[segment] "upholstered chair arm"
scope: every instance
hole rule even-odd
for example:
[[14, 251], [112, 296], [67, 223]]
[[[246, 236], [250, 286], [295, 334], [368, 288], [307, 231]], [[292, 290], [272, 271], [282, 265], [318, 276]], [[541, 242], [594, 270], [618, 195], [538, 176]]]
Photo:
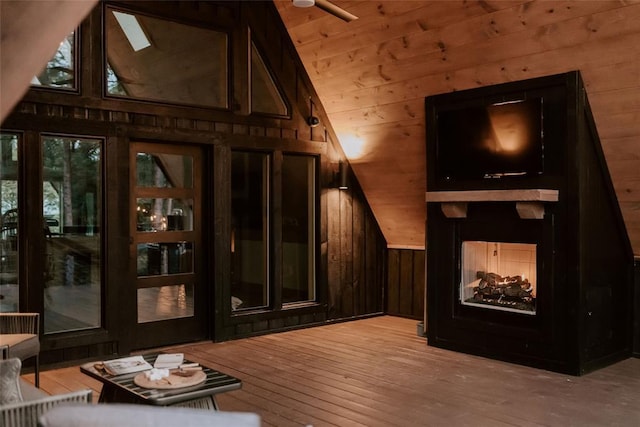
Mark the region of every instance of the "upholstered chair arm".
[[39, 313], [0, 313], [0, 334], [32, 334], [39, 335]]
[[59, 395], [56, 395], [40, 398], [36, 400], [5, 404], [0, 406], [0, 425], [7, 427], [30, 426], [37, 426], [39, 418], [46, 412], [55, 406], [67, 404], [86, 403], [91, 403], [92, 397], [92, 390], [82, 390]]

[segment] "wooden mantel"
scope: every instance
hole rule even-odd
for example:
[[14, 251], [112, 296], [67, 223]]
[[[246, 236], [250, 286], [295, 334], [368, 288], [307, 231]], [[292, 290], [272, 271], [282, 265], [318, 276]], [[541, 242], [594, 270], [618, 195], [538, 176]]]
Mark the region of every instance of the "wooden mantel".
[[514, 190], [483, 190], [461, 191], [446, 191], [426, 192], [426, 202], [490, 202], [513, 201], [528, 201], [551, 202], [557, 202], [559, 193], [558, 190], [544, 189], [518, 189]]
[[518, 189], [516, 190], [483, 190], [461, 191], [446, 191], [426, 192], [426, 202], [437, 202], [441, 203], [441, 208], [444, 214], [449, 218], [466, 218], [467, 214], [467, 203], [472, 202], [516, 202], [516, 208], [521, 218], [526, 219], [542, 219], [544, 216], [544, 206], [543, 202], [558, 202], [559, 194], [558, 190], [542, 189]]

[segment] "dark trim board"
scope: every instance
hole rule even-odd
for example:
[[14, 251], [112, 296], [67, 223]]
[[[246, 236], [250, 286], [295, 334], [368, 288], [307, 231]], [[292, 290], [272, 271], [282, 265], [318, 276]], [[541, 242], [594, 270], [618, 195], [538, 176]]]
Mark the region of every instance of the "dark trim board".
[[640, 358], [640, 260], [636, 259], [634, 265], [634, 285], [633, 302], [634, 306], [633, 329], [633, 353], [634, 357]]

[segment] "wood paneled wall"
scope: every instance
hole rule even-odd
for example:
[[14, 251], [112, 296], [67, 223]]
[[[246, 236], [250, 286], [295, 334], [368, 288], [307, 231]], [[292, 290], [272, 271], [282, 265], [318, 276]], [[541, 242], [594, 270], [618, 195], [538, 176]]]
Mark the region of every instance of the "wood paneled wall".
[[350, 180], [349, 190], [330, 190], [328, 196], [328, 249], [329, 269], [328, 273], [329, 287], [328, 313], [331, 319], [359, 316], [383, 311], [383, 300], [386, 242], [382, 238], [377, 224], [355, 180]]
[[424, 316], [425, 292], [425, 250], [399, 249], [388, 249], [388, 272], [387, 276], [386, 309], [387, 314], [395, 315], [423, 320]]
[[337, 4], [360, 18], [347, 24], [317, 8], [294, 8], [289, 0], [276, 3], [336, 131], [341, 134], [358, 135], [364, 143], [363, 161], [353, 165], [389, 245], [420, 245], [424, 240], [424, 217], [425, 159], [424, 150], [425, 132], [424, 97], [436, 94], [577, 70], [582, 72], [611, 175], [636, 255], [640, 254], [640, 159], [639, 153], [640, 129], [640, 43], [640, 4], [635, 1], [614, 0], [584, 1], [532, 0], [405, 1], [399, 0], [362, 1], [335, 0]]
[[[223, 200], [209, 205], [208, 232], [211, 241], [221, 240], [208, 250], [216, 260], [207, 273], [211, 284], [211, 339], [222, 340], [267, 333], [382, 313], [385, 276], [386, 242], [353, 172], [347, 167], [349, 189], [338, 191], [335, 180], [338, 161], [346, 159], [302, 65], [271, 2], [127, 2], [133, 9], [165, 16], [180, 16], [183, 22], [194, 22], [198, 25], [215, 25], [205, 22], [218, 11], [236, 22], [231, 36], [234, 41], [233, 83], [242, 82], [243, 61], [237, 51], [248, 45], [249, 34], [256, 38], [274, 75], [291, 104], [291, 118], [248, 114], [246, 94], [241, 87], [234, 86], [233, 103], [229, 111], [167, 105], [104, 97], [102, 93], [101, 14], [97, 7], [82, 24], [79, 33], [83, 37], [79, 93], [31, 89], [3, 123], [3, 128], [18, 131], [104, 137], [107, 162], [105, 176], [106, 258], [104, 262], [106, 273], [104, 312], [105, 328], [95, 332], [81, 331], [61, 338], [50, 335], [43, 340], [43, 360], [50, 363], [116, 353], [126, 353], [136, 348], [135, 335], [131, 331], [132, 317], [119, 309], [124, 301], [135, 301], [128, 278], [135, 277], [135, 262], [129, 260], [129, 207], [128, 171], [129, 142], [138, 140], [160, 142], [197, 144], [205, 147], [207, 175], [213, 177], [207, 191]], [[228, 301], [220, 290], [229, 284], [229, 257], [220, 251], [229, 251], [228, 203], [224, 197], [230, 174], [218, 168], [228, 168], [230, 149], [244, 149], [308, 154], [318, 157], [318, 170], [317, 299], [315, 303], [278, 310], [267, 310], [240, 316], [229, 312]], [[306, 124], [313, 105], [313, 115], [320, 118], [320, 126], [312, 128]], [[40, 163], [37, 157], [25, 160], [36, 169]], [[37, 296], [39, 283], [25, 283]], [[37, 302], [29, 307], [39, 309]]]

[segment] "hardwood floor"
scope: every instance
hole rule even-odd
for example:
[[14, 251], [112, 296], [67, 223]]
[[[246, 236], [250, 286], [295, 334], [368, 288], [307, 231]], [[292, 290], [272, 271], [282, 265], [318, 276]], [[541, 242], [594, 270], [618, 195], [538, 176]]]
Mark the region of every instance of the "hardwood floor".
[[[640, 359], [630, 359], [581, 377], [574, 377], [429, 347], [424, 339], [416, 336], [416, 320], [386, 316], [221, 343], [198, 343], [162, 349], [184, 352], [186, 357], [242, 379], [242, 389], [217, 396], [222, 410], [257, 412], [265, 426], [593, 426], [640, 426]], [[80, 373], [78, 367], [41, 371], [41, 388], [53, 394], [90, 387], [95, 391], [94, 400], [99, 396], [100, 383]], [[29, 381], [34, 375], [24, 375]]]

